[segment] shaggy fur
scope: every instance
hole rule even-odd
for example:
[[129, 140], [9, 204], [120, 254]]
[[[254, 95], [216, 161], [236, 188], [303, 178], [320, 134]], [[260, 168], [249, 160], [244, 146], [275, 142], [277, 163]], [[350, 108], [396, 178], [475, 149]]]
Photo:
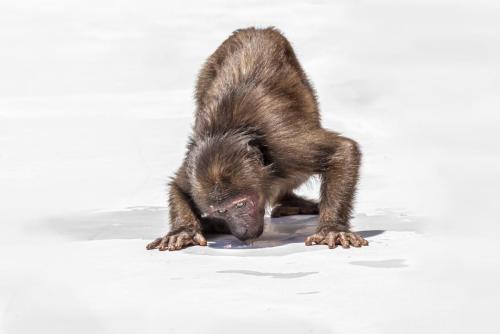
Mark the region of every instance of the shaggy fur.
[[[210, 216], [210, 208], [244, 194], [253, 194], [260, 216], [265, 205], [275, 206], [272, 216], [319, 213], [319, 223], [317, 233], [306, 240], [306, 244], [327, 244], [333, 249], [338, 243], [345, 247], [367, 245], [366, 241], [354, 233], [349, 232], [349, 222], [361, 158], [361, 153], [355, 141], [326, 130], [321, 127], [318, 105], [313, 88], [301, 67], [290, 44], [280, 32], [273, 28], [261, 29], [249, 28], [235, 31], [208, 59], [200, 71], [195, 94], [197, 106], [195, 122], [184, 162], [170, 183], [170, 194], [169, 198], [171, 230], [168, 235], [153, 242], [147, 247], [174, 250], [193, 244], [207, 244], [202, 233], [209, 230], [224, 231], [224, 218]], [[319, 204], [296, 196], [292, 191], [313, 175], [319, 175], [321, 179], [321, 198]], [[247, 225], [252, 223], [246, 218], [242, 218]]]

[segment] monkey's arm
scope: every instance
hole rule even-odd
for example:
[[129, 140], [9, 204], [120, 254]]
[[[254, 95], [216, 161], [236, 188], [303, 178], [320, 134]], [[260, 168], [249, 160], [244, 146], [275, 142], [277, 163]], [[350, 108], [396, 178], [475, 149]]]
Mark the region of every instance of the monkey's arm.
[[198, 211], [188, 192], [188, 182], [185, 173], [184, 164], [179, 170], [170, 185], [169, 201], [170, 215], [170, 230], [165, 236], [158, 238], [147, 245], [147, 249], [159, 249], [160, 251], [169, 250], [169, 251], [181, 249], [191, 245], [197, 245], [204, 246], [208, 243], [202, 234], [200, 220]]
[[347, 249], [350, 245], [356, 247], [367, 246], [368, 242], [357, 234], [351, 232], [349, 222], [351, 217], [352, 207], [358, 176], [361, 159], [361, 153], [357, 144], [354, 140], [326, 131], [323, 132], [322, 146], [327, 148], [326, 152], [320, 159], [322, 165], [321, 180], [321, 196], [319, 206], [319, 224], [316, 233], [308, 237], [305, 241], [306, 245], [319, 244], [324, 244], [329, 246], [329, 248], [335, 248], [338, 244]]

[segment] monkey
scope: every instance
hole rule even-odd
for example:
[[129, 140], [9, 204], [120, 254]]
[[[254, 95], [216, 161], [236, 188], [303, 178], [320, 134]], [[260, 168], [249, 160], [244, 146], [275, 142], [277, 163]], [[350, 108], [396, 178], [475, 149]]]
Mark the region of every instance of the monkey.
[[[198, 76], [195, 91], [196, 110], [194, 123], [183, 162], [169, 183], [169, 203], [170, 231], [164, 236], [156, 239], [147, 245], [147, 249], [178, 250], [193, 245], [207, 246], [207, 233], [229, 233], [243, 241], [256, 239], [263, 233], [266, 205], [272, 208], [271, 218], [298, 214], [319, 215], [316, 232], [305, 239], [305, 245], [325, 245], [332, 249], [339, 245], [345, 248], [367, 246], [368, 242], [349, 228], [361, 160], [361, 151], [356, 141], [322, 127], [316, 93], [298, 60], [290, 43], [278, 29], [271, 27], [263, 29], [251, 27], [234, 31], [205, 62]], [[293, 191], [315, 174], [321, 179], [319, 202], [297, 196]]]

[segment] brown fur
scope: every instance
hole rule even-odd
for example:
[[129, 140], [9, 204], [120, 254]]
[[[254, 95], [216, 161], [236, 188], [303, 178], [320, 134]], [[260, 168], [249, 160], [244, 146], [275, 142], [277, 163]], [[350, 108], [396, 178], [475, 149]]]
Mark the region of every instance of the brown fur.
[[[168, 235], [153, 242], [147, 247], [174, 250], [193, 244], [206, 244], [202, 233], [221, 222], [220, 218], [207, 214], [212, 208], [241, 194], [255, 194], [260, 215], [265, 204], [282, 208], [277, 216], [289, 213], [319, 213], [318, 232], [306, 240], [306, 244], [326, 244], [333, 248], [338, 244], [359, 246], [367, 244], [363, 239], [349, 231], [349, 222], [361, 158], [361, 153], [355, 141], [326, 130], [321, 127], [318, 105], [314, 91], [286, 38], [274, 28], [261, 29], [249, 28], [236, 31], [209, 57], [200, 72], [196, 88], [196, 117], [185, 160], [170, 184], [170, 208], [171, 230]], [[305, 200], [293, 194], [293, 190], [315, 173], [321, 176], [321, 198], [319, 204]]]

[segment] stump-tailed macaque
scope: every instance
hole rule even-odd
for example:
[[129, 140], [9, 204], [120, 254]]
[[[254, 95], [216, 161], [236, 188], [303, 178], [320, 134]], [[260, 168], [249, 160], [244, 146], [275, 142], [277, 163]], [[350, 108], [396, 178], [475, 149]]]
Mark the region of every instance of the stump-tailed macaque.
[[[254, 239], [260, 236], [263, 230], [266, 204], [272, 207], [271, 217], [301, 214], [319, 214], [319, 222], [316, 233], [306, 238], [305, 245], [319, 244], [334, 248], [340, 244], [343, 248], [366, 246], [368, 242], [350, 230], [349, 222], [360, 164], [361, 153], [355, 141], [322, 128], [315, 93], [290, 44], [280, 32], [273, 28], [261, 29], [250, 28], [235, 31], [208, 59], [199, 73], [195, 96], [197, 106], [194, 125], [183, 164], [172, 179], [169, 194], [170, 232], [147, 245], [147, 249], [178, 250], [191, 245], [207, 245], [205, 235], [211, 232], [230, 233], [242, 240]], [[321, 180], [319, 203], [300, 197], [292, 192], [313, 175], [319, 175]]]

